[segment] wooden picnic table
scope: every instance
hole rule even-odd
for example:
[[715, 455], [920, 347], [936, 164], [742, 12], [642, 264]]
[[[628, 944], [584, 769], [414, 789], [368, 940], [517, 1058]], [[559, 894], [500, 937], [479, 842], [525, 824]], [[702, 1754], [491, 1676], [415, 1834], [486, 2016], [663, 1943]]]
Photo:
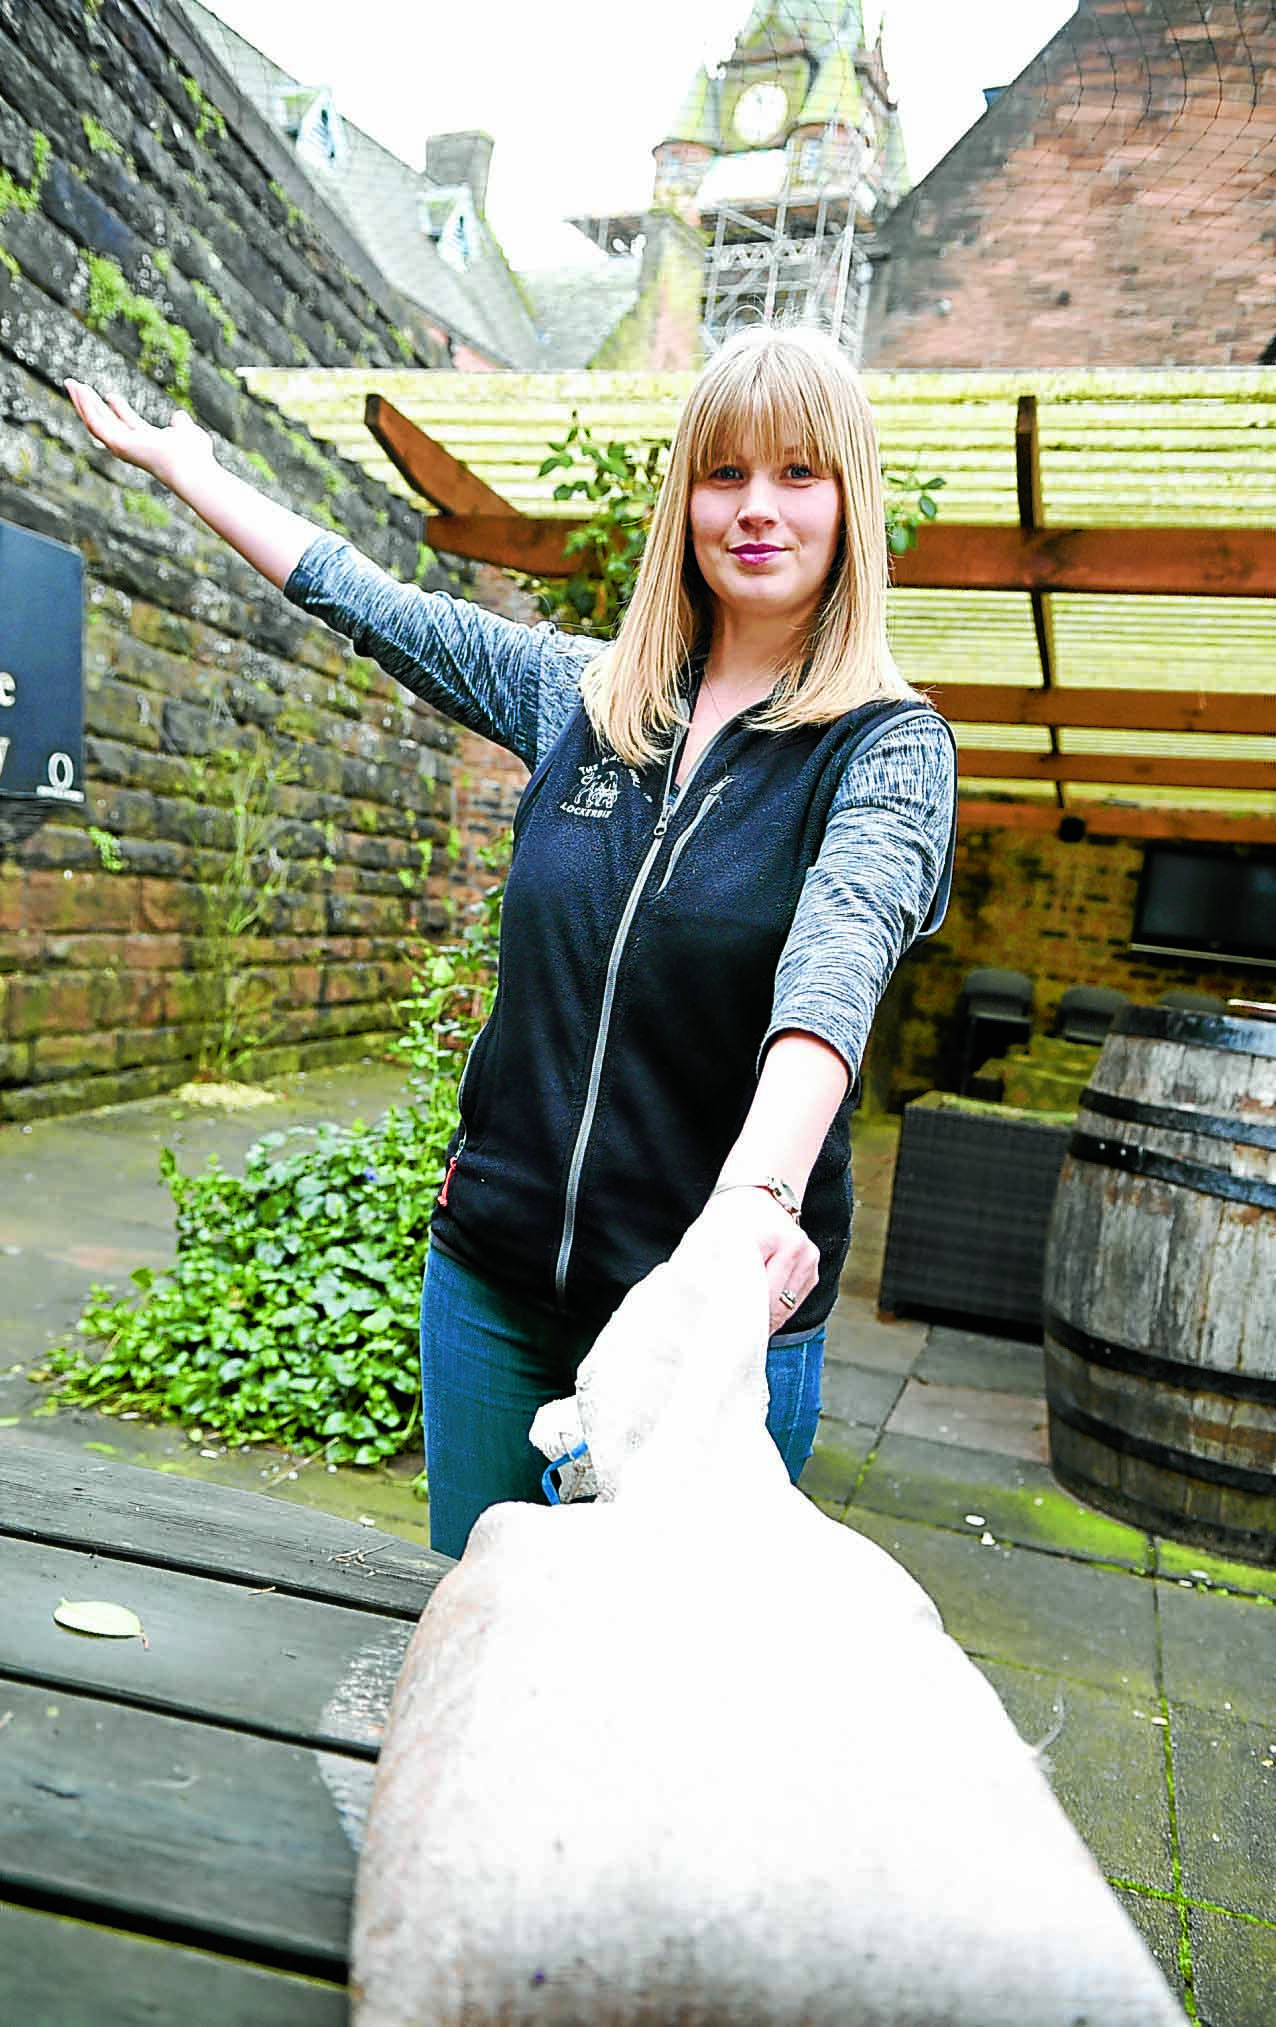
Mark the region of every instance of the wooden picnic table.
[[[129, 2027], [141, 2022], [228, 2027], [337, 2027], [346, 2021], [347, 1938], [359, 1832], [394, 1681], [415, 1622], [449, 1561], [397, 1538], [275, 1499], [3, 1439], [0, 1452], [0, 2021], [31, 2027]], [[58, 1627], [52, 1615], [61, 1600], [111, 1600], [138, 1613], [146, 1640], [90, 1638]]]

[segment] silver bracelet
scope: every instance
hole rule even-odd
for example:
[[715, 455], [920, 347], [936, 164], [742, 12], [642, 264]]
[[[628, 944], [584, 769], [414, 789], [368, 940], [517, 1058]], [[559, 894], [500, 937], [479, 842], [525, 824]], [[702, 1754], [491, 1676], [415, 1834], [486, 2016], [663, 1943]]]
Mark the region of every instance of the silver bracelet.
[[769, 1194], [796, 1223], [800, 1222], [801, 1205], [790, 1185], [782, 1179], [774, 1176], [768, 1176], [755, 1180], [718, 1183], [711, 1192], [711, 1199], [728, 1191], [745, 1188], [760, 1189]]

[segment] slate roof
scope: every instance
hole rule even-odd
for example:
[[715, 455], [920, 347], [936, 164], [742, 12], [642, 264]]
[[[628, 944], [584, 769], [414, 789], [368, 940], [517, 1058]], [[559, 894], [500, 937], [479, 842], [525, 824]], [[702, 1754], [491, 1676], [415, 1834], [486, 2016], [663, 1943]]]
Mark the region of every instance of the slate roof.
[[[329, 168], [298, 152], [297, 165], [365, 247], [385, 276], [456, 338], [502, 367], [522, 368], [542, 365], [546, 358], [529, 305], [492, 232], [480, 217], [476, 256], [464, 273], [448, 263], [421, 225], [421, 198], [436, 185], [342, 116], [341, 123], [347, 149], [339, 165]], [[249, 100], [270, 124], [278, 126], [280, 94], [303, 94], [307, 89], [195, 0], [177, 0], [189, 22]]]

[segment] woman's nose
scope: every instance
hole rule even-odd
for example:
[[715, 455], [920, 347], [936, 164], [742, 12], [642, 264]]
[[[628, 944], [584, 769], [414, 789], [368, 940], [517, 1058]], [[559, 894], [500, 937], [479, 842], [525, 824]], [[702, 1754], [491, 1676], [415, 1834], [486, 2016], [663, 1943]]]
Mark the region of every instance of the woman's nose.
[[743, 521], [773, 521], [777, 518], [774, 489], [769, 478], [763, 474], [755, 474], [746, 482], [739, 509], [739, 519]]

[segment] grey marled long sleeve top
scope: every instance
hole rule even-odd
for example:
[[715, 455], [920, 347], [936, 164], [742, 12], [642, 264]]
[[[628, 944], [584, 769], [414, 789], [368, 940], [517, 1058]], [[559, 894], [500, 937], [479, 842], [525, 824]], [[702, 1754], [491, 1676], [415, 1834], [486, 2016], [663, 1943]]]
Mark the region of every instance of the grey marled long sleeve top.
[[[778, 967], [768, 1037], [792, 1028], [814, 1034], [836, 1049], [857, 1074], [875, 1009], [896, 964], [924, 920], [942, 870], [952, 816], [956, 766], [951, 732], [936, 713], [894, 727], [867, 752], [852, 758], [834, 800], [822, 848], [810, 872]], [[284, 588], [288, 599], [349, 637], [355, 647], [441, 713], [516, 753], [531, 770], [551, 746], [578, 702], [581, 672], [600, 647], [596, 641], [562, 634], [547, 623], [527, 628], [475, 605], [399, 583], [337, 536], [321, 535], [306, 551]]]

